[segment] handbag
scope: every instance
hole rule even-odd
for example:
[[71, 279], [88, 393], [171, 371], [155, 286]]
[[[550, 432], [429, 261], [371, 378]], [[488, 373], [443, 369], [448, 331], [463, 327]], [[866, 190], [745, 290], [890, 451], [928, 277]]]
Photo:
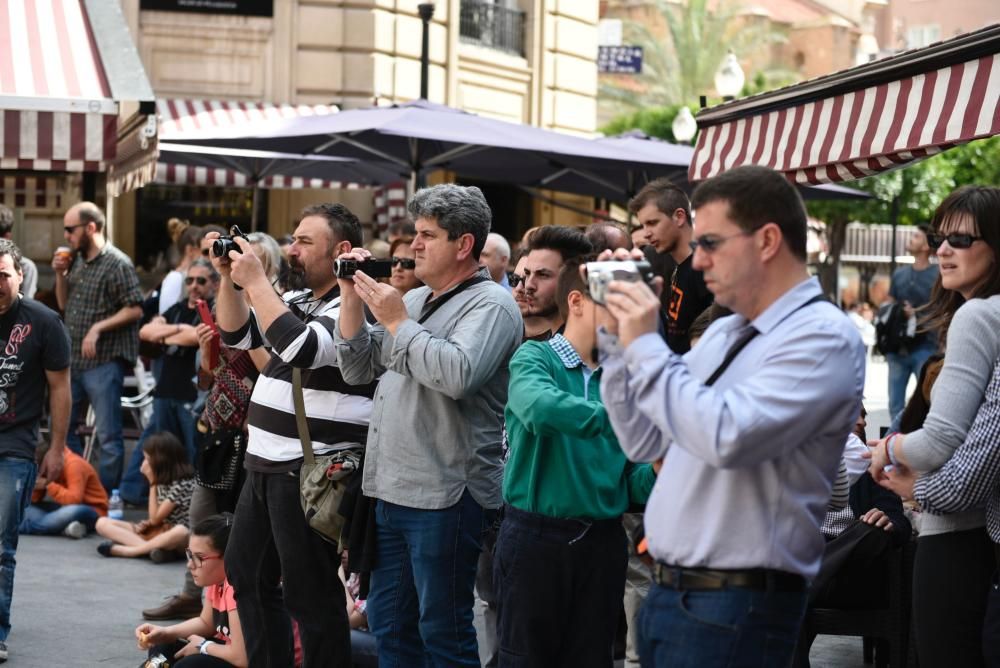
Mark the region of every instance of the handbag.
[[237, 480], [245, 451], [245, 436], [242, 429], [223, 429], [204, 433], [196, 458], [196, 480], [199, 485], [209, 489], [226, 491], [234, 488]]
[[326, 540], [339, 545], [345, 544], [341, 536], [346, 520], [340, 512], [340, 506], [348, 486], [350, 476], [358, 470], [361, 459], [360, 449], [344, 450], [318, 456], [314, 455], [305, 412], [300, 368], [293, 367], [293, 396], [297, 428], [303, 453], [303, 463], [300, 470], [300, 500], [306, 520], [310, 527]]

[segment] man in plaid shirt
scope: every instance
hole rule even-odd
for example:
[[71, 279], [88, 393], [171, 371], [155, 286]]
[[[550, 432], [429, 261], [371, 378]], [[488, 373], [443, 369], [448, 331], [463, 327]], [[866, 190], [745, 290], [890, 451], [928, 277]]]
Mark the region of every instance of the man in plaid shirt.
[[105, 217], [94, 203], [82, 202], [71, 207], [64, 216], [64, 236], [73, 253], [70, 257], [57, 253], [52, 262], [56, 277], [55, 292], [70, 334], [72, 357], [71, 370], [73, 405], [67, 442], [71, 449], [81, 454], [82, 448], [76, 430], [84, 400], [88, 399], [95, 412], [95, 432], [101, 447], [99, 473], [103, 486], [109, 490], [117, 488], [121, 479], [124, 455], [122, 432], [121, 396], [125, 370], [134, 366], [138, 352], [138, 322], [141, 317], [142, 296], [137, 275], [130, 258], [110, 243], [104, 235]]

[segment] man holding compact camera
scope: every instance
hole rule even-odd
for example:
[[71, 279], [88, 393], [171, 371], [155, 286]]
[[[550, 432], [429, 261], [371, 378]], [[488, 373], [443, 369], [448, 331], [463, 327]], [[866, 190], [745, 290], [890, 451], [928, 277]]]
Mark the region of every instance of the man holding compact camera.
[[692, 268], [701, 271], [717, 302], [735, 313], [712, 324], [696, 348], [682, 357], [670, 351], [656, 331], [660, 301], [644, 282], [611, 281], [605, 303], [617, 326], [599, 333], [602, 368], [601, 393], [622, 448], [632, 461], [664, 460], [644, 517], [650, 554], [656, 559], [653, 587], [640, 614], [640, 660], [644, 666], [706, 665], [779, 666], [790, 662], [806, 604], [807, 581], [817, 574], [824, 546], [821, 525], [845, 442], [860, 410], [865, 368], [864, 349], [858, 334], [844, 314], [824, 299], [818, 283], [806, 269], [806, 213], [798, 193], [782, 174], [763, 167], [740, 167], [703, 182], [692, 196], [698, 224]]
[[[445, 184], [417, 191], [407, 206], [415, 221], [415, 275], [426, 284], [401, 296], [392, 286], [376, 282], [362, 268], [352, 279], [341, 280], [342, 310], [335, 330], [338, 362], [347, 382], [366, 383], [379, 379], [366, 452], [363, 485], [364, 494], [376, 499], [376, 556], [366, 608], [382, 665], [418, 666], [428, 661], [435, 666], [479, 666], [473, 619], [473, 590], [482, 531], [490, 524], [500, 503], [502, 415], [507, 398], [508, 362], [521, 340], [524, 325], [511, 293], [491, 280], [486, 268], [479, 268], [479, 257], [490, 229], [491, 211], [479, 188]], [[360, 249], [342, 258], [362, 262], [370, 255]], [[366, 304], [379, 323], [371, 327], [363, 321]]]
[[290, 292], [278, 297], [246, 237], [235, 233], [231, 239], [211, 233], [213, 263], [222, 276], [217, 298], [216, 314], [223, 344], [241, 349], [271, 346], [271, 356], [253, 388], [248, 416], [247, 478], [238, 501], [225, 566], [239, 604], [250, 666], [292, 666], [290, 616], [297, 622], [302, 643], [303, 667], [351, 666], [350, 639], [343, 584], [338, 575], [338, 549], [309, 527], [300, 503], [299, 477], [303, 459], [293, 399], [293, 367], [301, 368], [305, 410], [315, 455], [362, 447], [366, 441], [374, 384], [348, 385], [337, 368], [333, 334], [342, 300], [333, 268], [335, 258], [362, 244], [362, 229], [357, 217], [341, 204], [320, 204], [305, 208], [288, 250]]

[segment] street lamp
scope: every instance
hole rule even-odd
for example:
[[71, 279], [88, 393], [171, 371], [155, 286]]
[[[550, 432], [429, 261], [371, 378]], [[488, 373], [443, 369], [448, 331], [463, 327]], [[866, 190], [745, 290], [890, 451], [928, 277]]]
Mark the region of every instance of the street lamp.
[[425, 100], [428, 99], [429, 55], [429, 25], [434, 13], [435, 5], [432, 3], [420, 3], [417, 8], [422, 22], [422, 40], [421, 63], [420, 98]]
[[683, 106], [679, 111], [673, 120], [671, 127], [674, 138], [678, 142], [686, 144], [692, 140], [697, 130], [697, 126], [696, 121], [691, 111], [687, 106]]
[[724, 59], [716, 72], [714, 79], [715, 87], [718, 94], [722, 97], [725, 102], [731, 101], [742, 91], [745, 81], [745, 75], [734, 53], [731, 50]]

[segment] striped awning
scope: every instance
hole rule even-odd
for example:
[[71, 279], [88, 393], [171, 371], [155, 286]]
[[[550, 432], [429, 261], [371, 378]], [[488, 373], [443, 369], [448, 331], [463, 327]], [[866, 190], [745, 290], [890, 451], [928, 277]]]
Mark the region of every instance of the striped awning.
[[110, 89], [81, 0], [0, 0], [0, 169], [71, 171], [102, 171], [115, 155], [118, 105], [112, 98]]
[[959, 144], [1000, 133], [1000, 26], [993, 26], [941, 43], [800, 84], [702, 111], [697, 117], [700, 133], [689, 171], [690, 181], [702, 180], [742, 164], [764, 165], [786, 173], [789, 179], [806, 185], [860, 179], [937, 153]]
[[322, 115], [337, 113], [338, 107], [334, 105], [278, 105], [265, 103], [234, 101], [213, 101], [174, 99], [158, 99], [157, 104], [160, 121], [159, 137], [162, 141], [193, 140], [200, 136], [217, 137], [229, 130], [236, 132], [245, 132], [247, 125], [273, 122], [305, 116]]
[[[199, 166], [183, 165], [166, 162], [157, 162], [153, 183], [164, 185], [211, 186], [241, 188], [249, 188], [253, 186], [248, 176], [235, 170]], [[346, 188], [351, 189], [360, 187], [355, 184], [309, 178], [274, 175], [260, 180], [257, 185], [266, 189], [333, 189]]]

